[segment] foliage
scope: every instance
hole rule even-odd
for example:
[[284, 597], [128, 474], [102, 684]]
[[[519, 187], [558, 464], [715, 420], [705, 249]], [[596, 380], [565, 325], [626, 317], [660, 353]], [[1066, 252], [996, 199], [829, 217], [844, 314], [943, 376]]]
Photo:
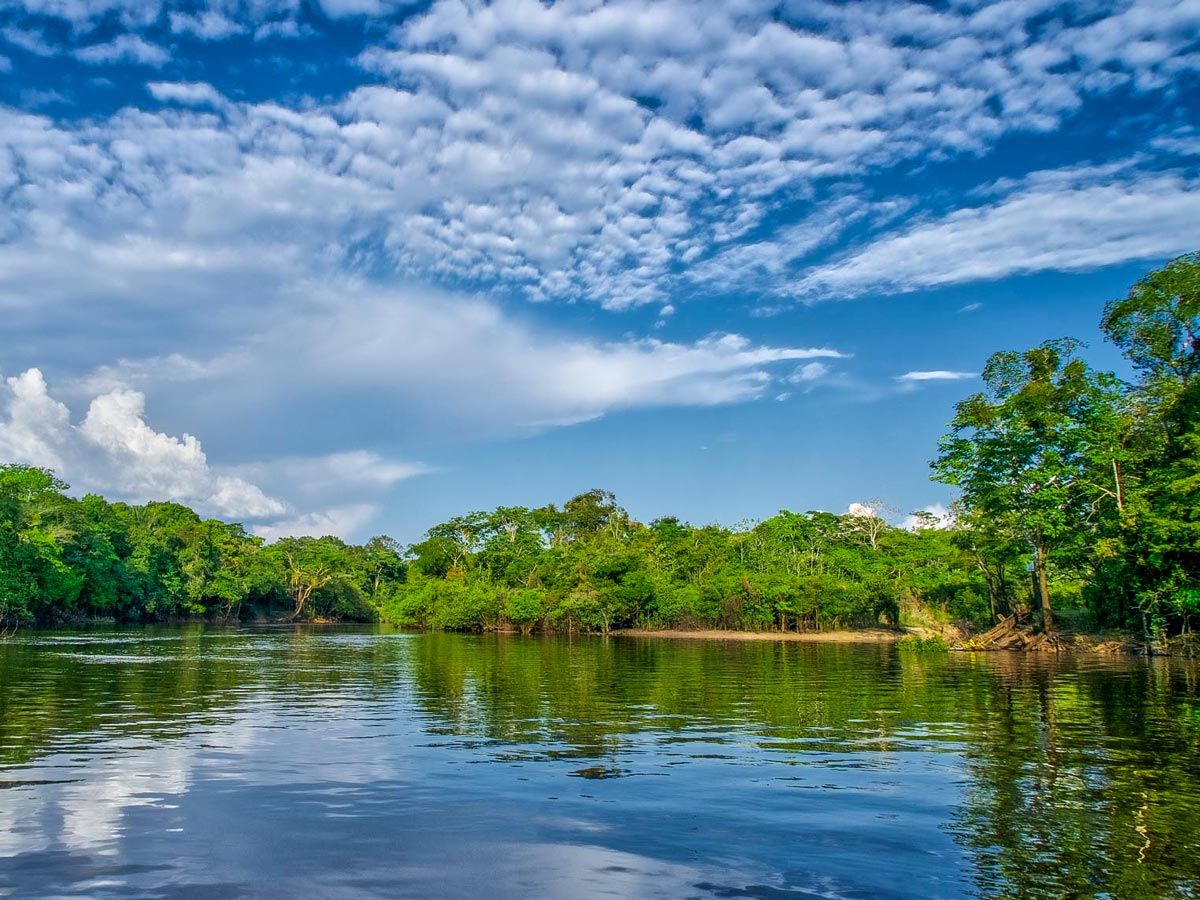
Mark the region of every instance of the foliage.
[[430, 528], [423, 540], [406, 549], [384, 536], [357, 547], [330, 536], [284, 538], [268, 545], [238, 525], [207, 519], [176, 503], [110, 504], [95, 495], [73, 500], [51, 472], [24, 466], [0, 466], [0, 613], [6, 622], [53, 622], [88, 616], [144, 621], [184, 618], [373, 619], [432, 629], [603, 632], [629, 626], [766, 630], [815, 630], [898, 624], [901, 601], [929, 602], [953, 619], [979, 617], [986, 588], [973, 559], [944, 532], [929, 528], [909, 532], [855, 515], [783, 512], [744, 531], [692, 526], [669, 517], [646, 525], [633, 521], [610, 492], [594, 490], [543, 508], [506, 507], [460, 516]]
[[1102, 627], [1140, 627], [1149, 641], [1196, 627], [1200, 614], [1200, 256], [1191, 253], [1148, 275], [1105, 310], [1102, 327], [1139, 373], [1135, 384], [1093, 369], [1078, 355], [1083, 344], [1065, 337], [1025, 351], [995, 353], [984, 368], [984, 390], [961, 401], [933, 466], [936, 478], [961, 489], [953, 528], [920, 516], [914, 529], [899, 529], [878, 515], [879, 500], [853, 505], [851, 514], [783, 512], [740, 529], [692, 525], [668, 516], [645, 524], [634, 521], [608, 490], [589, 490], [558, 505], [471, 512], [434, 526], [408, 549], [383, 536], [356, 547], [330, 536], [285, 538], [269, 546], [237, 525], [204, 518], [177, 503], [111, 504], [94, 495], [74, 500], [50, 470], [0, 464], [0, 626], [92, 616], [142, 621], [200, 615], [212, 618], [371, 619], [433, 629], [604, 632], [623, 627], [819, 630], [900, 624], [900, 609], [920, 610], [925, 618], [990, 625], [1000, 616], [1038, 612], [1044, 629], [1053, 629], [1055, 604], [1086, 605], [1089, 619]]
[[347, 545], [335, 538], [288, 538], [268, 546], [237, 524], [201, 519], [194, 511], [175, 503], [110, 504], [92, 494], [77, 500], [66, 495], [67, 486], [46, 469], [17, 465], [0, 465], [0, 629], [31, 622], [47, 624], [83, 617], [109, 617], [125, 621], [149, 621], [201, 616], [229, 621], [243, 616], [374, 619], [373, 603], [405, 580], [406, 565], [399, 547], [388, 538], [375, 538], [362, 548]]
[[533, 510], [515, 506], [467, 514], [431, 528], [410, 550], [413, 576], [380, 608], [383, 619], [409, 626], [479, 630], [504, 629], [606, 632], [619, 627], [715, 628], [742, 630], [820, 630], [898, 624], [901, 600], [931, 603], [956, 620], [986, 615], [986, 588], [974, 560], [954, 543], [949, 533], [931, 527], [907, 532], [880, 520], [865, 524], [862, 515], [781, 512], [743, 532], [712, 526], [696, 527], [668, 517], [645, 524], [633, 521], [609, 491], [593, 490], [568, 500], [561, 508], [552, 505]]
[[987, 582], [993, 614], [1011, 613], [1010, 574], [1025, 559], [1032, 558], [1044, 628], [1053, 629], [1053, 603], [1079, 593], [1097, 625], [1141, 628], [1149, 644], [1170, 633], [1191, 631], [1200, 613], [1200, 381], [1200, 255], [1194, 253], [1177, 258], [1139, 281], [1125, 298], [1107, 304], [1101, 324], [1106, 336], [1124, 352], [1138, 378], [1128, 384], [1112, 373], [1095, 371], [1074, 354], [1081, 344], [1064, 338], [1021, 353], [995, 353], [984, 370], [985, 390], [962, 401], [934, 464], [935, 478], [961, 488], [959, 541], [976, 555]]
[[924, 636], [916, 634], [909, 634], [899, 640], [896, 644], [897, 649], [903, 652], [924, 653], [941, 653], [948, 652], [950, 644], [940, 635], [935, 634]]

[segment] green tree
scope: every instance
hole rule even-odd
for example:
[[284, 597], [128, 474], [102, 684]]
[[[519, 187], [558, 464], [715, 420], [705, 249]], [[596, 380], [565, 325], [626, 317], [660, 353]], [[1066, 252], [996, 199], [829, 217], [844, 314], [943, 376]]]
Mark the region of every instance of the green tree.
[[939, 442], [939, 455], [933, 464], [935, 479], [959, 487], [965, 507], [1021, 536], [1032, 551], [1034, 570], [1040, 593], [1042, 625], [1049, 632], [1055, 627], [1050, 582], [1052, 556], [1066, 569], [1078, 564], [1083, 536], [1093, 532], [1095, 512], [1108, 490], [1100, 490], [1087, 465], [1098, 425], [1117, 397], [1111, 377], [1097, 374], [1074, 355], [1080, 343], [1062, 338], [1021, 353], [1003, 352], [992, 355], [983, 371], [985, 390], [958, 403], [950, 434]]

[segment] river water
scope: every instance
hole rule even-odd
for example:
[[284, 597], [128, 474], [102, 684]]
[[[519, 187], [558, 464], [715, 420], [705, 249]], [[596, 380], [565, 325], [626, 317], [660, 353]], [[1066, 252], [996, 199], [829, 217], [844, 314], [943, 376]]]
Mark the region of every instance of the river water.
[[196, 627], [21, 633], [0, 646], [0, 897], [294, 898], [437, 897], [721, 897], [725, 898], [1200, 897], [1200, 672], [1189, 662], [975, 654], [913, 656], [879, 645], [411, 634], [374, 627], [227, 629]]

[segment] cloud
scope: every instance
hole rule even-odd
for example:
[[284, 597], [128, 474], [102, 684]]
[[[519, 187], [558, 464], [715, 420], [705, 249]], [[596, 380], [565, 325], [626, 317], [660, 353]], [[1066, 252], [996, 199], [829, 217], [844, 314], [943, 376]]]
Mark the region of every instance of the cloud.
[[145, 396], [133, 390], [114, 390], [93, 398], [81, 424], [71, 424], [68, 407], [51, 397], [41, 371], [32, 368], [21, 375], [6, 379], [6, 416], [0, 419], [0, 459], [52, 468], [84, 490], [102, 491], [115, 498], [137, 501], [170, 500], [195, 504], [205, 511], [226, 517], [254, 519], [284, 514], [285, 505], [244, 480], [212, 470], [197, 438], [187, 434], [178, 438], [152, 430], [144, 419]]
[[86, 46], [75, 51], [75, 58], [86, 64], [98, 64], [129, 63], [145, 65], [157, 68], [163, 66], [170, 58], [169, 53], [161, 47], [150, 43], [138, 35], [122, 34], [108, 42]]
[[[361, 537], [360, 531], [378, 513], [378, 498], [401, 481], [435, 471], [425, 464], [389, 459], [370, 450], [349, 450], [313, 457], [291, 456], [235, 466], [212, 466], [198, 439], [186, 432], [178, 438], [155, 430], [146, 423], [144, 394], [126, 387], [110, 387], [92, 398], [82, 421], [74, 425], [68, 406], [51, 396], [41, 371], [35, 368], [5, 380], [0, 392], [0, 460], [52, 468], [79, 492], [98, 492], [110, 499], [137, 503], [170, 500], [189, 505], [206, 515], [253, 523], [253, 531], [271, 539], [289, 535]], [[114, 384], [112, 370], [95, 383]], [[296, 507], [317, 507], [317, 512], [299, 512]]]
[[246, 26], [235, 21], [218, 11], [209, 9], [193, 15], [175, 12], [169, 13], [170, 30], [177, 34], [189, 34], [201, 40], [220, 40], [242, 33], [246, 30]]
[[925, 370], [923, 371], [910, 371], [896, 377], [897, 382], [912, 384], [930, 381], [952, 381], [968, 379], [978, 377], [976, 373], [946, 370]]
[[273, 523], [255, 525], [252, 529], [253, 533], [271, 542], [283, 537], [300, 536], [320, 537], [330, 535], [342, 537], [358, 533], [378, 515], [378, 508], [370, 504], [355, 504], [333, 508], [320, 512], [311, 513]]
[[[327, 440], [328, 422], [341, 420], [354, 397], [373, 396], [371, 415], [356, 414], [352, 427], [359, 443], [395, 442], [395, 422], [404, 422], [408, 433], [477, 439], [528, 433], [589, 420], [626, 409], [742, 403], [764, 397], [776, 379], [775, 368], [786, 362], [841, 357], [835, 348], [761, 345], [737, 334], [716, 334], [688, 343], [643, 339], [598, 342], [507, 315], [498, 305], [483, 300], [427, 291], [392, 292], [346, 282], [310, 286], [304, 301], [292, 294], [289, 315], [270, 316], [260, 329], [212, 359], [128, 363], [97, 376], [97, 386], [114, 376], [154, 391], [167, 402], [219, 409], [223, 422], [238, 422], [239, 430], [268, 432], [285, 426], [294, 440]], [[343, 460], [349, 469], [362, 460]]]
[[268, 461], [230, 467], [230, 472], [257, 484], [261, 484], [304, 505], [315, 506], [349, 498], [376, 500], [400, 482], [436, 471], [433, 467], [417, 462], [388, 459], [375, 452], [363, 450], [351, 450], [310, 457], [295, 456], [274, 458]]
[[855, 296], [868, 292], [892, 293], [1048, 270], [1079, 271], [1127, 262], [1164, 259], [1195, 248], [1195, 222], [1200, 221], [1200, 182], [1181, 173], [1144, 171], [1128, 163], [1111, 167], [1084, 167], [1034, 173], [1018, 183], [995, 186], [1000, 198], [980, 206], [964, 208], [874, 240], [839, 261], [815, 268], [802, 279], [796, 292], [810, 298]]
[[1150, 145], [1156, 149], [1184, 157], [1200, 157], [1200, 129], [1193, 127], [1182, 127], [1168, 133], [1157, 136], [1150, 141]]
[[[119, 234], [159, 252], [139, 254], [212, 264], [215, 257], [262, 252], [324, 261], [350, 270], [523, 295], [536, 300], [591, 301], [613, 308], [668, 302], [676, 288], [775, 293], [795, 280], [797, 265], [845, 240], [850, 226], [876, 228], [912, 205], [906, 198], [870, 200], [862, 185], [908, 161], [930, 162], [986, 153], [1005, 134], [1053, 131], [1092, 97], [1166, 89], [1200, 67], [1193, 45], [1195, 16], [1187, 2], [1135, 3], [1083, 17], [1048, 1], [933, 8], [919, 3], [824, 4], [782, 9], [684, 0], [471, 4], [443, 0], [404, 18], [379, 43], [380, 28], [363, 23], [358, 61], [370, 82], [342, 96], [222, 106], [221, 112], [124, 109], [107, 118], [71, 120], [21, 131], [34, 145], [0, 139], [30, 188], [4, 200], [2, 230], [45, 239], [45, 247], [92, 241], [97, 257], [106, 252], [99, 237]], [[51, 47], [91, 63], [168, 64], [168, 52], [141, 33], [166, 15], [175, 30], [208, 39], [295, 26], [295, 2], [224, 3], [182, 14], [142, 0], [22, 0], [25, 13], [65, 20], [79, 31], [110, 14], [127, 29], [101, 45]], [[915, 254], [888, 284], [886, 259], [853, 258], [809, 274], [806, 296], [907, 289], [921, 278]], [[1138, 217], [1090, 258], [1053, 240], [1039, 265], [1091, 266], [1152, 251], [1166, 233], [1151, 213]], [[342, 0], [325, 4], [328, 16], [390, 16], [403, 6], [389, 0]], [[981, 277], [934, 246], [942, 234], [929, 233], [930, 251], [949, 279]], [[1144, 183], [1150, 203], [1160, 212], [1171, 185]], [[217, 98], [175, 91], [172, 102], [215, 103]], [[985, 227], [967, 211], [948, 225]], [[1093, 184], [1098, 202], [1119, 198]], [[179, 133], [199, 142], [191, 151]]]
[[804, 366], [800, 366], [786, 378], [792, 384], [809, 384], [818, 382], [829, 374], [829, 366], [823, 362], [806, 362]]
[[149, 82], [146, 87], [153, 97], [162, 102], [174, 102], [188, 106], [205, 106], [220, 107], [226, 103], [226, 98], [211, 85], [203, 82]]
[[19, 99], [22, 107], [28, 109], [36, 109], [52, 105], [69, 103], [70, 99], [57, 91], [51, 90], [24, 89], [19, 92]]
[[6, 73], [12, 70], [12, 63], [10, 58], [1, 54], [0, 55], [0, 72], [4, 72]]
[[10, 44], [36, 56], [47, 57], [57, 55], [59, 50], [48, 41], [44, 33], [40, 30], [8, 26], [0, 29], [0, 38]]
[[900, 527], [910, 531], [917, 531], [927, 528], [932, 528], [941, 530], [953, 527], [955, 523], [955, 515], [944, 504], [936, 503], [924, 507], [916, 513], [910, 514], [902, 521]]

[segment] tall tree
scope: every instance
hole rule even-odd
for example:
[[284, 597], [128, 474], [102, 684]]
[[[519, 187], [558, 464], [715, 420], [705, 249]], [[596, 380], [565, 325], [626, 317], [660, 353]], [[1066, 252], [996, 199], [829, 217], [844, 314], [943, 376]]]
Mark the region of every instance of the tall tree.
[[1116, 397], [1111, 378], [1096, 373], [1074, 355], [1080, 343], [1071, 339], [1059, 339], [1023, 352], [994, 353], [984, 369], [985, 390], [958, 403], [950, 434], [939, 443], [939, 455], [933, 464], [936, 479], [960, 488], [967, 508], [1021, 535], [1032, 551], [1034, 571], [1041, 599], [1043, 627], [1049, 632], [1055, 628], [1049, 574], [1052, 554], [1072, 562], [1065, 549], [1075, 548], [1094, 523], [1098, 489], [1087, 462], [1093, 436]]

